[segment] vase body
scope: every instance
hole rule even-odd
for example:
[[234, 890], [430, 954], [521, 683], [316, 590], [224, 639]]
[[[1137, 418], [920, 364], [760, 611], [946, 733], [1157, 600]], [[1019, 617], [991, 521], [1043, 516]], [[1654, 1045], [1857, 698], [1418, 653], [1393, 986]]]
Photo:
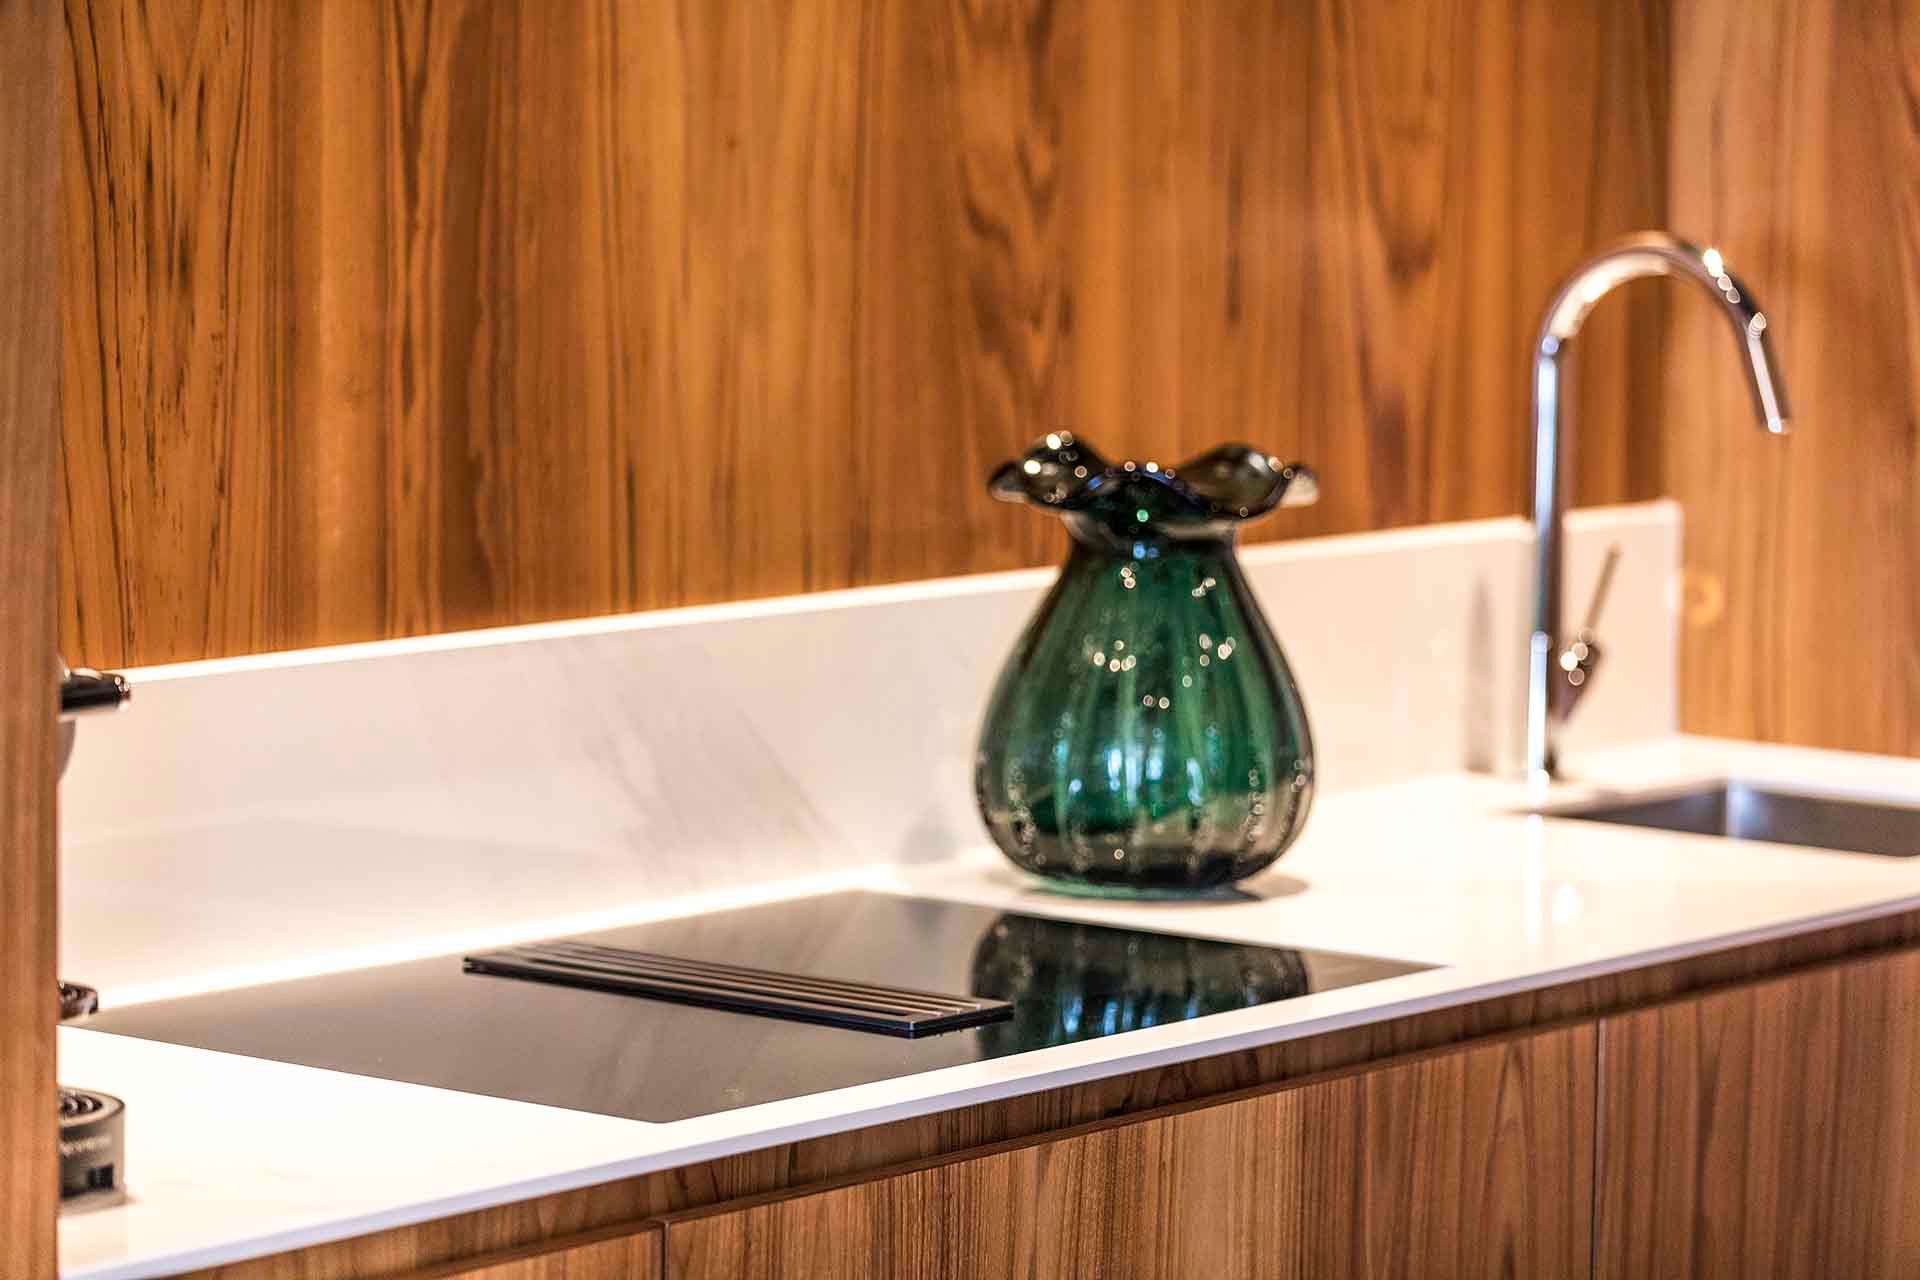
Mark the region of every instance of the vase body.
[[1157, 537], [1144, 507], [1132, 536], [1104, 521], [1069, 521], [1075, 540], [1067, 563], [1006, 663], [989, 703], [976, 756], [976, 799], [991, 836], [1009, 859], [1033, 874], [1095, 893], [1163, 894], [1204, 890], [1244, 879], [1272, 863], [1296, 839], [1313, 797], [1313, 756], [1306, 711], [1282, 651], [1240, 571], [1230, 530], [1205, 536]]

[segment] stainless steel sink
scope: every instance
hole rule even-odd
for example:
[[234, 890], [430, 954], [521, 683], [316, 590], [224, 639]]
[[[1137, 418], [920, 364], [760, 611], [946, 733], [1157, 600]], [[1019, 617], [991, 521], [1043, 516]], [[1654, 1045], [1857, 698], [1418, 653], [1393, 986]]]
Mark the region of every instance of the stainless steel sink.
[[1553, 812], [1549, 816], [1899, 857], [1920, 856], [1920, 808], [1796, 793], [1740, 781], [1723, 781], [1679, 791], [1605, 802]]

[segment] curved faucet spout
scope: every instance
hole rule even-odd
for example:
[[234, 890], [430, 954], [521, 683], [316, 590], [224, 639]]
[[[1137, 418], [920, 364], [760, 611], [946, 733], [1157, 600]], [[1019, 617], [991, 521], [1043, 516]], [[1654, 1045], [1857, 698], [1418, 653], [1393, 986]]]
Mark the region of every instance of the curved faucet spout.
[[1671, 276], [1689, 279], [1703, 287], [1723, 308], [1746, 360], [1755, 410], [1761, 426], [1773, 434], [1787, 434], [1790, 424], [1786, 385], [1770, 345], [1768, 320], [1748, 287], [1728, 270], [1718, 249], [1700, 247], [1664, 233], [1650, 232], [1627, 237], [1612, 244], [1573, 272], [1550, 301], [1541, 322], [1537, 358], [1558, 358], [1598, 301], [1623, 283], [1652, 276]]
[[1565, 647], [1555, 643], [1561, 624], [1563, 518], [1566, 502], [1562, 487], [1562, 394], [1566, 357], [1588, 314], [1603, 297], [1624, 283], [1653, 275], [1689, 279], [1706, 289], [1727, 315], [1744, 358], [1759, 426], [1772, 435], [1787, 435], [1790, 422], [1786, 385], [1771, 346], [1769, 322], [1752, 293], [1727, 267], [1720, 253], [1657, 231], [1625, 237], [1602, 250], [1569, 275], [1547, 304], [1533, 356], [1532, 383], [1534, 444], [1535, 605], [1530, 648], [1525, 763], [1529, 780], [1542, 783], [1558, 773], [1554, 731], [1567, 719], [1586, 688], [1599, 651], [1591, 635], [1584, 633]]

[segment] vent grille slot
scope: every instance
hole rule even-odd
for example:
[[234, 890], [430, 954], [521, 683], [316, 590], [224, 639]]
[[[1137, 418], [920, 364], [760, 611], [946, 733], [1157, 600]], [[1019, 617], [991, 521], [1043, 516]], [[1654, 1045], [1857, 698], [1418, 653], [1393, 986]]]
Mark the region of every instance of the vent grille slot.
[[574, 940], [559, 940], [500, 949], [463, 958], [465, 971], [652, 998], [678, 1003], [910, 1037], [965, 1028], [1010, 1017], [1013, 1009], [1008, 1002], [787, 973], [651, 953]]

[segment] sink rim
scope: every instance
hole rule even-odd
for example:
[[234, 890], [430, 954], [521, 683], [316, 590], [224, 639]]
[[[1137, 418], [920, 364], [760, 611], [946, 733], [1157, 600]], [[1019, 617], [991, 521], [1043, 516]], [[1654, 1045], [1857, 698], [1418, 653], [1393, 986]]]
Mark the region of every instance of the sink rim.
[[1893, 800], [1877, 795], [1794, 782], [1726, 775], [1631, 790], [1599, 790], [1580, 798], [1542, 805], [1527, 811], [1536, 816], [1731, 840], [1773, 844], [1789, 848], [1881, 858], [1920, 857], [1920, 797]]

